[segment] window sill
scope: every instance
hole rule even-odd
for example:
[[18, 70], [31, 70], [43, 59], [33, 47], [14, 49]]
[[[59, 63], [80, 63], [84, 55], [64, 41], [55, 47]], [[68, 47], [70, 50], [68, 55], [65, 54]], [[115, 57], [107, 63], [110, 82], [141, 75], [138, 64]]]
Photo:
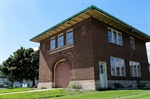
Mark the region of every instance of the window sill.
[[133, 78], [143, 78], [141, 77], [130, 77]]
[[109, 43], [119, 46], [123, 47], [123, 44], [121, 45], [108, 41]]
[[65, 50], [69, 49], [74, 47], [74, 44], [70, 44], [60, 47], [57, 48], [53, 50], [48, 51], [49, 55], [59, 52]]
[[111, 75], [113, 77], [127, 77], [125, 76], [121, 76], [115, 75], [117, 76]]

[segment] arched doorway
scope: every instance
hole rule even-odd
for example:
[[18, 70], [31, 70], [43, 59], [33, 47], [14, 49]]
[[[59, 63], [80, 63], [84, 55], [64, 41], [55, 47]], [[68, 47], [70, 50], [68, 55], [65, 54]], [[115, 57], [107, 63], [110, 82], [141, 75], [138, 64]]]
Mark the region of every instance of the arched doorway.
[[64, 59], [63, 59], [59, 61], [55, 64], [55, 76], [54, 74], [55, 78], [54, 76], [55, 80], [55, 87], [61, 88], [68, 87], [70, 79], [70, 65], [68, 61]]

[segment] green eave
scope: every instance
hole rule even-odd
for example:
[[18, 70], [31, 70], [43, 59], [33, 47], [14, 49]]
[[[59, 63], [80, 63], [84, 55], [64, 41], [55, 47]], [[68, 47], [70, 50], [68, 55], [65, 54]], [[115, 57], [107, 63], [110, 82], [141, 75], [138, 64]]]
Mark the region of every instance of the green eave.
[[36, 36], [29, 40], [35, 42], [39, 42], [50, 36], [51, 36], [57, 33], [62, 31], [63, 30], [72, 26], [82, 21], [83, 21], [88, 18], [93, 17], [111, 26], [119, 29], [120, 30], [124, 31], [124, 32], [136, 37], [146, 42], [149, 42], [150, 40], [150, 36], [135, 28], [119, 19], [113, 16], [97, 7], [93, 5], [90, 6], [76, 14], [75, 14], [72, 16], [61, 22], [50, 28], [46, 30], [40, 34]]

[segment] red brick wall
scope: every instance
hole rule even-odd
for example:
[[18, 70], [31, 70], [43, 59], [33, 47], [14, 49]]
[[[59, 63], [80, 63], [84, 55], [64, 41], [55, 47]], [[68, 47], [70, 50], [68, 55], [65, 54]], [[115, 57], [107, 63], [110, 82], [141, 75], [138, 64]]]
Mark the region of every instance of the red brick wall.
[[[138, 78], [131, 78], [130, 73], [129, 64], [129, 60], [137, 61], [140, 62], [142, 73], [142, 78], [143, 80], [150, 79], [150, 76], [148, 70], [148, 63], [147, 59], [146, 48], [144, 42], [134, 37], [135, 43], [135, 49], [137, 50], [131, 50], [130, 48], [130, 44], [129, 39], [130, 41], [130, 35], [121, 31], [117, 29], [115, 29], [119, 31], [122, 33], [123, 41], [123, 46], [119, 46], [108, 42], [107, 33], [107, 25], [93, 18], [90, 18], [73, 26], [65, 30], [60, 32], [53, 36], [56, 36], [56, 38], [59, 33], [64, 33], [68, 30], [72, 28], [73, 29], [74, 37], [74, 47], [57, 53], [51, 54], [49, 54], [50, 46], [50, 37], [40, 42], [40, 59], [39, 82], [48, 82], [46, 81], [54, 82], [54, 66], [57, 61], [64, 58], [65, 59], [71, 64], [70, 77], [71, 80], [94, 80], [92, 79], [99, 80], [98, 61], [104, 61], [107, 63], [107, 67], [108, 79], [111, 80], [115, 79], [119, 80], [136, 79]], [[110, 67], [110, 56], [119, 57], [124, 59], [125, 60], [126, 72], [126, 77], [117, 77], [111, 76]]]
[[[72, 28], [73, 28], [74, 38], [74, 47], [57, 53], [51, 54], [49, 56], [48, 50], [49, 52], [50, 46], [50, 37], [46, 39], [41, 42], [40, 43], [40, 51], [41, 49], [40, 58], [40, 65], [39, 76], [39, 80], [40, 82], [49, 81], [53, 82], [54, 76], [54, 66], [57, 61], [64, 58], [65, 59], [66, 59], [70, 62], [71, 66], [70, 77], [71, 80], [90, 80], [94, 79], [94, 73], [93, 56], [92, 38], [91, 27], [91, 18], [88, 19], [70, 28], [60, 32], [60, 33], [64, 33], [68, 30]], [[54, 35], [56, 38], [59, 33], [55, 35]], [[46, 48], [43, 48], [44, 47]]]
[[[46, 82], [48, 81], [53, 82], [54, 80], [54, 76], [53, 78], [54, 74], [53, 75], [54, 71], [54, 67], [55, 63], [61, 59], [67, 59], [67, 61], [69, 61], [72, 67], [71, 68], [71, 76], [72, 74], [72, 68], [74, 64], [72, 57], [73, 59], [73, 50], [72, 48], [67, 50], [62, 51], [57, 53], [51, 54], [49, 54], [50, 48], [50, 38], [48, 38], [46, 39], [41, 42], [40, 43], [40, 58], [39, 73], [39, 82]], [[44, 45], [46, 46], [43, 46]], [[44, 47], [46, 48], [43, 48]]]
[[88, 19], [83, 22], [82, 22], [75, 26], [74, 27], [75, 44], [74, 51], [75, 52], [74, 57], [76, 69], [75, 72], [76, 75], [75, 75], [76, 80], [90, 80], [94, 79], [94, 72], [93, 55], [92, 38], [92, 33], [91, 22], [91, 18]]
[[[148, 63], [146, 51], [145, 42], [139, 39], [134, 37], [135, 43], [135, 50], [131, 50], [130, 47], [130, 37], [132, 37], [132, 36], [119, 30], [114, 28], [110, 26], [108, 27], [110, 27], [121, 32], [122, 34], [123, 42], [123, 46], [121, 46], [108, 42], [107, 27], [109, 26], [95, 19], [92, 20], [93, 38], [94, 59], [95, 73], [95, 79], [97, 80], [99, 79], [98, 62], [99, 61], [103, 61], [107, 62], [107, 67], [108, 79], [111, 80], [115, 79], [117, 80], [134, 79], [138, 79], [135, 77], [136, 78], [131, 78], [130, 74], [129, 61], [131, 60], [135, 61], [140, 62], [142, 77], [143, 81], [144, 80], [150, 79], [150, 75], [148, 71]], [[126, 73], [126, 77], [119, 77], [111, 76], [110, 67], [110, 56], [119, 57], [124, 59], [125, 61]], [[142, 78], [137, 78], [140, 79]]]
[[45, 40], [40, 43], [40, 54], [39, 69], [39, 82], [46, 82], [51, 81], [51, 76], [50, 78], [51, 73], [48, 66], [48, 60], [49, 58], [47, 54], [48, 54], [47, 51], [49, 48], [49, 44], [48, 39]]

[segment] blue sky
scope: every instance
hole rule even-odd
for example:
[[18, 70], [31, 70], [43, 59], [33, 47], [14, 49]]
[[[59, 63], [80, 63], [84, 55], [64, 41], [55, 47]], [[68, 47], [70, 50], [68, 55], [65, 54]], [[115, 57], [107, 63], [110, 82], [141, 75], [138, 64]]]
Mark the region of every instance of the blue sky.
[[[91, 5], [94, 5], [116, 17], [122, 20], [149, 35], [150, 35], [150, 0], [112, 0], [114, 1], [106, 0], [0, 0], [0, 63], [6, 59], [15, 51], [20, 48], [20, 46], [27, 48], [31, 47], [35, 49], [39, 47], [38, 43], [31, 42], [28, 40], [40, 33], [58, 23], [80, 11]], [[150, 43], [148, 43], [147, 46], [147, 50], [149, 61], [150, 63]]]

